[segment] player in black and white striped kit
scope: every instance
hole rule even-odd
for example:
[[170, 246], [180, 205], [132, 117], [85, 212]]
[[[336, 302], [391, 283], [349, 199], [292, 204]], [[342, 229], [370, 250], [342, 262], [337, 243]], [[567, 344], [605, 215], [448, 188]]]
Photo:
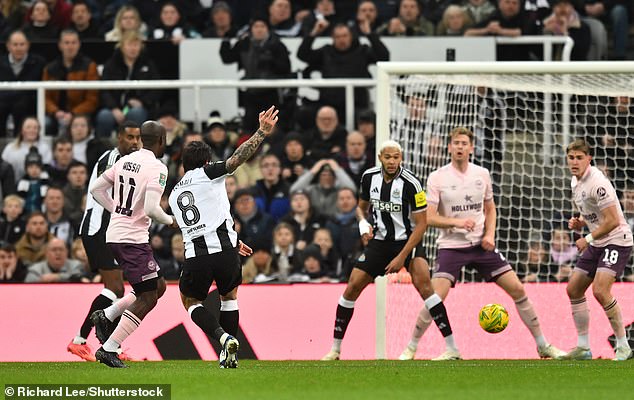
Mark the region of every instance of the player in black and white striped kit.
[[[239, 317], [237, 290], [242, 280], [242, 273], [239, 255], [250, 255], [252, 250], [239, 240], [233, 228], [233, 218], [230, 212], [230, 205], [225, 186], [225, 176], [232, 173], [255, 153], [266, 136], [271, 134], [278, 120], [278, 110], [273, 106], [266, 111], [261, 112], [259, 116], [260, 128], [225, 161], [210, 163], [212, 156], [212, 149], [203, 142], [190, 142], [183, 151], [182, 160], [185, 174], [170, 194], [169, 201], [170, 207], [182, 232], [185, 248], [185, 258], [179, 284], [183, 304], [193, 321], [208, 335], [217, 339], [223, 347], [219, 358], [220, 368], [236, 368], [238, 364], [237, 357], [239, 343], [235, 337], [238, 331]], [[219, 320], [201, 303], [206, 299], [211, 283], [215, 280], [221, 300], [220, 316]]]
[[106, 245], [105, 235], [110, 219], [110, 213], [105, 210], [93, 198], [90, 193], [90, 189], [99, 176], [113, 165], [119, 158], [135, 151], [142, 147], [140, 136], [140, 127], [134, 122], [126, 121], [120, 127], [117, 133], [117, 147], [102, 154], [94, 168], [90, 177], [85, 210], [80, 228], [80, 235], [92, 270], [101, 275], [104, 288], [98, 296], [94, 299], [78, 333], [68, 345], [67, 350], [72, 353], [88, 361], [95, 361], [94, 353], [87, 344], [86, 340], [93, 326], [90, 317], [94, 311], [107, 308], [119, 298], [123, 297], [124, 289], [122, 271], [117, 265], [111, 252]]
[[[404, 266], [410, 271], [413, 284], [423, 299], [431, 315], [444, 337], [449, 347], [455, 347], [452, 333], [445, 307], [440, 297], [433, 291], [428, 265], [424, 257], [421, 242], [427, 227], [426, 213], [427, 203], [421, 182], [412, 172], [402, 167], [402, 148], [396, 141], [388, 140], [381, 144], [379, 151], [380, 166], [366, 170], [362, 176], [359, 200], [356, 214], [362, 239], [367, 245], [352, 271], [346, 288], [338, 303], [336, 314], [332, 349], [321, 359], [325, 361], [339, 359], [342, 341], [353, 314], [355, 302], [362, 292], [377, 276], [397, 272]], [[374, 227], [366, 219], [366, 214], [371, 210]]]

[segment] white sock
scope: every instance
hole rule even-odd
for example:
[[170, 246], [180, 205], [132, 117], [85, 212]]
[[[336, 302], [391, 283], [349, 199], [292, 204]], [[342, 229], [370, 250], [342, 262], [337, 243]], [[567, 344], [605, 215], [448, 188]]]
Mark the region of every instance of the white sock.
[[589, 342], [589, 335], [578, 335], [578, 338], [577, 347], [587, 348], [586, 349], [590, 347]]
[[540, 348], [544, 348], [548, 346], [549, 344], [543, 335], [539, 335], [534, 338], [539, 349]]
[[625, 336], [618, 338], [617, 336], [616, 340], [616, 347], [629, 347], [629, 343], [626, 336]]
[[333, 343], [331, 350], [335, 352], [339, 352], [340, 354], [341, 348], [342, 339], [335, 339], [334, 338]]
[[81, 337], [78, 333], [73, 339], [73, 344], [79, 344], [77, 345], [85, 344], [86, 342], [86, 338]]

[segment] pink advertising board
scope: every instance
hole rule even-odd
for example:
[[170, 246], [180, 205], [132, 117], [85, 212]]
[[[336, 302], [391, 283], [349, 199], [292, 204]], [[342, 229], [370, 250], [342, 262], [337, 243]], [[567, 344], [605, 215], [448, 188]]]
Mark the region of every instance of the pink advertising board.
[[[345, 286], [341, 284], [293, 285], [243, 285], [239, 291], [240, 325], [246, 345], [258, 359], [272, 360], [289, 359], [318, 359], [330, 349], [336, 304]], [[101, 289], [99, 285], [54, 284], [50, 285], [0, 285], [0, 361], [76, 361], [76, 357], [66, 352], [66, 346], [78, 330], [91, 301]], [[518, 316], [512, 301], [495, 284], [459, 284], [450, 294], [447, 305], [457, 342], [465, 358], [537, 358], [534, 342]], [[178, 285], [168, 285], [168, 290], [155, 309], [124, 344], [124, 349], [134, 357], [150, 360], [166, 359], [182, 346], [189, 345], [192, 351], [181, 353], [208, 360], [216, 360], [217, 356], [209, 340], [191, 320], [179, 300]], [[547, 338], [562, 349], [574, 348], [576, 337], [564, 284], [527, 285], [527, 291], [535, 306]], [[406, 344], [421, 303], [411, 285], [388, 285], [387, 358], [396, 358]], [[354, 315], [343, 344], [342, 359], [375, 359], [375, 289], [371, 284], [357, 302]], [[601, 308], [588, 292], [591, 311], [591, 343], [594, 356], [609, 358], [614, 355], [607, 339], [613, 333]], [[480, 306], [492, 302], [502, 303], [510, 313], [510, 325], [504, 332], [495, 335], [484, 332], [478, 327], [477, 314]], [[625, 324], [630, 325], [634, 320], [634, 284], [619, 283], [614, 285], [614, 292], [621, 305]], [[443, 339], [433, 325], [421, 341], [417, 358], [431, 358], [443, 351]], [[99, 346], [92, 334], [89, 343], [95, 351]]]

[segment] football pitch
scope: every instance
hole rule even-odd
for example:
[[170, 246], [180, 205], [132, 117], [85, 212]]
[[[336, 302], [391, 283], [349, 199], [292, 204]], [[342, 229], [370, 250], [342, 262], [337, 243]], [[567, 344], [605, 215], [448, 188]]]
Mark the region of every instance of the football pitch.
[[596, 400], [632, 398], [631, 380], [634, 369], [634, 361], [617, 363], [610, 360], [576, 361], [502, 360], [474, 360], [443, 362], [417, 361], [342, 361], [330, 362], [308, 361], [268, 361], [242, 360], [237, 370], [220, 370], [216, 362], [186, 361], [130, 362], [128, 369], [111, 369], [96, 363], [77, 362], [69, 363], [0, 363], [0, 383], [8, 384], [171, 384], [171, 399], [201, 399], [330, 399], [444, 399], [589, 399]]

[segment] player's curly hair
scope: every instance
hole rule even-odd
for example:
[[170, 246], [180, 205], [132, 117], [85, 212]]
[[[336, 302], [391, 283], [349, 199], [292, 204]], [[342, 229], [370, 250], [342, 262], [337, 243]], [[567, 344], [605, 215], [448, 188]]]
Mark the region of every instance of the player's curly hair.
[[182, 156], [183, 167], [185, 172], [198, 168], [202, 167], [210, 161], [212, 157], [212, 151], [209, 145], [203, 142], [199, 141], [192, 141], [185, 147], [183, 151]]

